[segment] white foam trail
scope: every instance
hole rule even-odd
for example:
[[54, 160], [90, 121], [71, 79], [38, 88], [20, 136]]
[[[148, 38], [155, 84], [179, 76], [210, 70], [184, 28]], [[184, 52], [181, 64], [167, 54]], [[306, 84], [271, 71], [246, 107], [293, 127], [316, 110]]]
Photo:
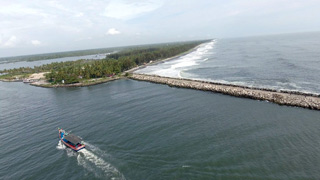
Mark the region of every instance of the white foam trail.
[[94, 167], [91, 167], [89, 163], [88, 165], [88, 162], [84, 161], [86, 160], [79, 155], [81, 154], [78, 154], [77, 159], [78, 164], [82, 166], [89, 171], [94, 173], [96, 177], [99, 177], [99, 174], [95, 171]]
[[73, 151], [74, 150], [67, 148], [59, 139], [58, 145], [57, 143], [56, 149], [61, 150], [66, 150], [68, 158], [69, 157], [76, 156], [77, 154], [77, 153]]
[[89, 162], [95, 165], [95, 167], [96, 167], [103, 171], [108, 177], [112, 177], [112, 179], [125, 179], [123, 175], [114, 167], [109, 163], [105, 161], [101, 158], [92, 152], [86, 149], [83, 149], [79, 151], [82, 154], [79, 154], [77, 158], [79, 166], [80, 165], [81, 165], [87, 169], [91, 171], [92, 171], [92, 167], [89, 166], [88, 163]]
[[104, 154], [104, 152], [97, 147], [93, 145], [86, 142], [84, 142], [86, 146], [90, 147], [91, 150], [92, 147], [93, 152], [90, 151], [90, 150], [86, 149], [82, 149], [78, 151], [78, 153], [69, 148], [68, 148], [59, 140], [58, 144], [57, 144], [56, 148], [60, 150], [66, 150], [68, 157], [77, 157], [77, 160], [78, 164], [82, 166], [89, 171], [94, 173], [96, 177], [101, 177], [101, 175], [99, 175], [99, 173], [96, 168], [100, 169], [103, 173], [105, 176], [109, 177], [114, 180], [125, 180], [125, 177], [114, 167], [109, 163], [105, 161], [100, 157], [94, 153], [95, 152], [99, 153], [100, 154]]
[[99, 153], [100, 156], [100, 154], [104, 154], [106, 153], [97, 147], [87, 142], [84, 142], [84, 143], [87, 148], [88, 146], [91, 151]]
[[68, 158], [69, 157], [74, 157], [78, 155], [77, 152], [76, 152], [73, 150], [69, 148], [66, 148]]
[[66, 149], [66, 146], [59, 140], [58, 144], [57, 144], [56, 148], [60, 150]]

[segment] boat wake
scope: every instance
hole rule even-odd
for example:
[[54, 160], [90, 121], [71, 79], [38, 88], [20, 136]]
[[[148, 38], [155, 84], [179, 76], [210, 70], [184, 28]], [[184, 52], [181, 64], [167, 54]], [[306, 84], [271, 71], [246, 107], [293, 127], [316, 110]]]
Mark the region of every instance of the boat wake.
[[60, 150], [66, 149], [66, 146], [59, 140], [58, 144], [57, 144], [56, 148]]
[[88, 149], [82, 149], [78, 151], [78, 153], [73, 151], [72, 149], [68, 148], [60, 141], [59, 141], [58, 145], [55, 147], [60, 150], [64, 150], [64, 148], [67, 152], [68, 157], [76, 157], [77, 159], [78, 165], [82, 166], [83, 167], [87, 170], [91, 172], [98, 178], [110, 179], [115, 180], [124, 180], [125, 178], [116, 168], [109, 163], [104, 160], [101, 156], [103, 156], [103, 151], [96, 147], [90, 144], [86, 143], [85, 142], [86, 146], [92, 147], [92, 152]]

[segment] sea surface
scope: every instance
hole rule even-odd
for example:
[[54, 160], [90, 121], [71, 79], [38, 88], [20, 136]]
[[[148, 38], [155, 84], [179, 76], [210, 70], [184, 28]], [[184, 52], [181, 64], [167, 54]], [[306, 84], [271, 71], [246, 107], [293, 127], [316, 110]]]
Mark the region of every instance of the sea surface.
[[[220, 179], [225, 180], [260, 179], [281, 180], [302, 179], [320, 180], [320, 112], [301, 108], [282, 106], [267, 102], [235, 97], [209, 92], [178, 88], [138, 81], [124, 79], [88, 87], [66, 88], [41, 88], [18, 82], [0, 82], [0, 179], [30, 179], [34, 180], [53, 179], [125, 179], [129, 180], [188, 179], [203, 180]], [[203, 45], [195, 51], [177, 59], [140, 70], [144, 72], [168, 76], [210, 80], [214, 81], [252, 86], [313, 92], [319, 93], [319, 46], [319, 33], [285, 35], [230, 39], [217, 39]], [[59, 143], [58, 134], [58, 126], [83, 138], [87, 148], [76, 153]]]
[[[0, 139], [1, 143], [0, 160], [0, 179], [129, 179], [133, 180], [150, 179], [226, 179], [234, 180], [239, 179], [320, 179], [319, 167], [320, 161], [320, 118], [320, 112], [301, 108], [281, 106], [266, 102], [228, 96], [220, 94], [179, 88], [172, 88], [168, 86], [130, 80], [120, 80], [90, 87], [72, 88], [43, 88], [35, 87], [19, 82], [10, 83], [6, 82], [0, 82]], [[83, 138], [87, 148], [76, 153], [59, 143], [58, 136], [58, 127], [62, 128]]]
[[138, 71], [139, 73], [152, 74], [171, 77], [178, 77], [203, 80], [228, 84], [242, 85], [252, 87], [266, 88], [278, 90], [284, 90], [306, 92], [316, 94], [320, 94], [320, 85], [319, 81], [320, 75], [320, 33], [304, 33], [262, 36], [241, 38], [220, 39], [216, 39], [203, 45], [191, 53], [167, 62], [153, 66], [149, 66]]

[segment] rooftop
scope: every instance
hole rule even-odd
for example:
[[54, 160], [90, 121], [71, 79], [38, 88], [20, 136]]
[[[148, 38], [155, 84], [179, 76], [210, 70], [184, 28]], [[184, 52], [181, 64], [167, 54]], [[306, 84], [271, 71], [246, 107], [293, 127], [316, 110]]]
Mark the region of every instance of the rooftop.
[[72, 134], [67, 134], [69, 135], [64, 136], [64, 139], [68, 140], [70, 142], [75, 145], [76, 145], [82, 141], [82, 139], [77, 136], [76, 136]]

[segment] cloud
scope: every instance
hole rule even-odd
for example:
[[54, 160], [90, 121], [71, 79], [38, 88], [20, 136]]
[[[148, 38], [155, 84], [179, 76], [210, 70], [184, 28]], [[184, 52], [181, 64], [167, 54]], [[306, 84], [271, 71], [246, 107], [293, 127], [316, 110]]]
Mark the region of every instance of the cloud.
[[38, 46], [42, 44], [39, 40], [32, 40], [31, 42], [34, 46]]
[[133, 2], [117, 1], [111, 1], [107, 6], [104, 11], [101, 15], [112, 18], [124, 20], [127, 20], [135, 18], [144, 14], [155, 10], [162, 6], [162, 4], [160, 4], [156, 1], [152, 2], [153, 1], [143, 1]]
[[242, 13], [240, 12], [242, 11], [236, 10], [226, 13], [226, 16], [236, 16]]
[[[261, 0], [257, 1], [247, 0], [234, 0], [218, 1], [200, 0], [196, 1], [192, 0], [181, 1], [175, 0], [82, 0], [80, 4], [77, 0], [50, 0], [46, 1], [36, 0], [23, 1], [19, 0], [0, 0], [0, 56], [6, 56], [56, 51], [66, 50], [87, 49], [134, 44], [144, 44], [168, 41], [202, 39], [209, 38], [205, 35], [210, 33], [214, 37], [232, 37], [262, 34], [320, 30], [319, 14], [320, 0]], [[32, 40], [39, 40], [41, 45], [36, 45], [32, 44]], [[37, 48], [45, 45], [49, 48]], [[105, 42], [105, 36], [110, 38]]]
[[81, 12], [76, 14], [75, 13], [75, 17], [83, 17], [85, 15]]
[[16, 36], [12, 36], [2, 45], [5, 47], [15, 47], [18, 42], [18, 40]]
[[109, 35], [116, 35], [122, 33], [114, 28], [110, 28], [107, 32], [106, 34]]
[[21, 16], [19, 17], [28, 15], [39, 16], [48, 17], [48, 14], [44, 13], [41, 9], [36, 9], [24, 6], [25, 5], [19, 4], [8, 4], [10, 5], [0, 6], [0, 14], [6, 16], [15, 16], [13, 17]]

